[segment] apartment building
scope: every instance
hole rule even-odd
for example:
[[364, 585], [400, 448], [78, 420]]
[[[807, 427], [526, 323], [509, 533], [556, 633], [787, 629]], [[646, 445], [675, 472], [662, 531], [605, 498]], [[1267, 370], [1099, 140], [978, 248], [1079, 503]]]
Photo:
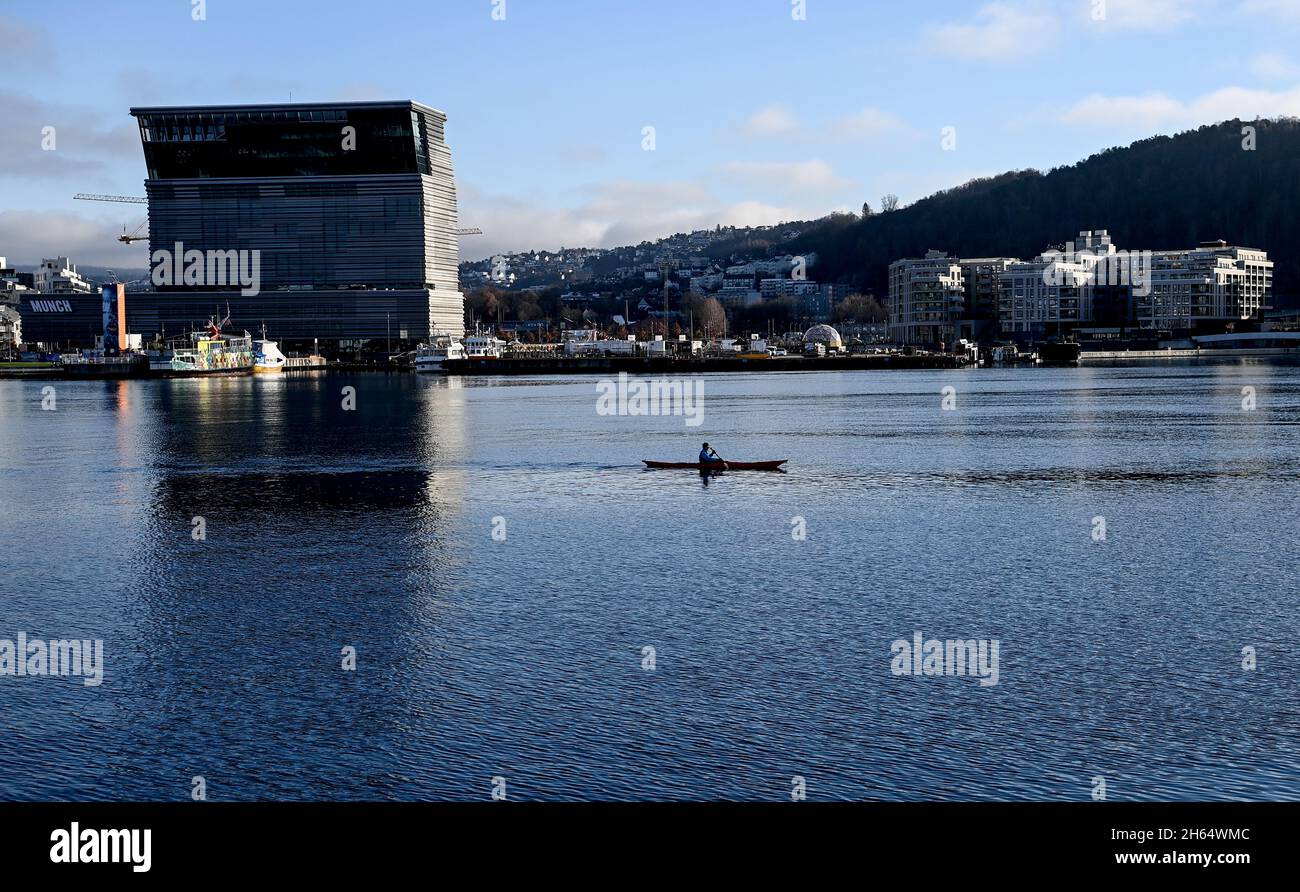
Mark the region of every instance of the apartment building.
[[930, 250], [924, 258], [897, 260], [889, 266], [889, 293], [887, 301], [890, 337], [903, 344], [920, 345], [951, 344], [955, 338], [959, 321], [965, 311], [965, 288], [963, 270], [960, 261], [940, 251]]
[[1220, 330], [1228, 323], [1262, 319], [1270, 300], [1274, 264], [1263, 250], [1233, 246], [1219, 240], [1201, 243], [1196, 249], [1153, 253], [1151, 260], [1149, 288], [1136, 288], [1132, 294], [1134, 320], [1139, 327], [1162, 330]]

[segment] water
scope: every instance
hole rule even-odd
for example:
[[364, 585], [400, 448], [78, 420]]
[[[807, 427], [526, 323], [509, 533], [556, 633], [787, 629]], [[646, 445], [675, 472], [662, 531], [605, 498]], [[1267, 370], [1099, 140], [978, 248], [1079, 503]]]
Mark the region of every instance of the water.
[[[703, 425], [672, 418], [597, 416], [594, 378], [446, 379], [377, 374], [168, 381], [57, 383], [57, 410], [41, 411], [42, 382], [0, 381], [0, 637], [103, 638], [105, 683], [89, 688], [75, 678], [0, 676], [0, 799], [186, 799], [199, 775], [211, 799], [487, 799], [498, 776], [512, 799], [788, 799], [794, 775], [806, 779], [808, 799], [1088, 799], [1099, 775], [1111, 799], [1300, 799], [1300, 628], [1294, 558], [1300, 436], [1300, 367], [1247, 363], [1156, 367], [707, 376]], [[1000, 681], [891, 675], [891, 641], [925, 636], [1000, 640]], [[640, 470], [640, 459], [691, 460], [704, 438], [729, 458], [790, 458], [787, 475]], [[941, 388], [957, 387], [957, 411], [941, 411]], [[341, 669], [343, 647], [356, 647], [357, 671]], [[341, 409], [343, 386], [356, 387], [356, 411]], [[1258, 409], [1242, 411], [1244, 386], [1256, 387]], [[1242, 669], [1244, 646], [1257, 648], [1258, 669]], [[192, 539], [193, 517], [205, 519], [206, 541]], [[1097, 516], [1106, 518], [1107, 540], [1092, 539]], [[655, 671], [642, 669], [644, 647], [654, 647]]]

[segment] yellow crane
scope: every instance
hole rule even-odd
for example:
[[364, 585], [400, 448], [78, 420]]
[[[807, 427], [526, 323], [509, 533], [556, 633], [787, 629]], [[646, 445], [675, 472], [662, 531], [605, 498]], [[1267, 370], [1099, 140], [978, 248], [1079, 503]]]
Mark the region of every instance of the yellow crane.
[[[78, 200], [85, 200], [137, 204], [147, 204], [147, 199], [142, 197], [97, 194], [87, 193], [77, 193], [73, 197]], [[129, 245], [137, 241], [142, 241], [148, 238], [144, 233], [148, 221], [146, 216], [129, 234], [126, 230], [126, 226], [123, 227], [123, 234], [117, 239], [125, 244]]]

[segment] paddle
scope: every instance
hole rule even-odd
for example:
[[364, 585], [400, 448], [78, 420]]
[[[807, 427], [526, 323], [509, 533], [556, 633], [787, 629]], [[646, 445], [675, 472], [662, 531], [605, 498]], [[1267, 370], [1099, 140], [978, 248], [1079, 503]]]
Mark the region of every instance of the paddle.
[[710, 453], [714, 458], [718, 459], [719, 464], [722, 465], [720, 469], [725, 470], [727, 469], [727, 463], [716, 451], [711, 448]]

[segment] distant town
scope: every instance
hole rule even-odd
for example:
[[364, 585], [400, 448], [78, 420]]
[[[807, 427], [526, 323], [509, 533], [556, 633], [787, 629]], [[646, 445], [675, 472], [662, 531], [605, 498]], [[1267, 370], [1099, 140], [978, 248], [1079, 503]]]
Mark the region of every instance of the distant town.
[[[0, 258], [0, 352], [8, 361], [85, 365], [121, 353], [189, 357], [202, 334], [209, 350], [227, 334], [260, 333], [260, 343], [317, 359], [418, 367], [422, 351], [450, 338], [453, 366], [468, 332], [491, 339], [465, 352], [465, 358], [591, 354], [701, 358], [707, 355], [770, 357], [895, 353], [951, 356], [961, 363], [1025, 356], [1073, 361], [1080, 353], [1194, 351], [1226, 345], [1273, 350], [1298, 346], [1259, 336], [1296, 329], [1296, 313], [1272, 307], [1273, 262], [1261, 247], [1238, 244], [1230, 231], [1192, 245], [1118, 245], [1107, 229], [1088, 229], [1033, 256], [952, 256], [941, 243], [919, 256], [892, 257], [854, 266], [855, 242], [824, 237], [863, 224], [904, 219], [896, 196], [884, 196], [879, 210], [765, 227], [714, 226], [627, 247], [516, 252], [463, 263], [457, 258], [478, 230], [459, 228], [450, 150], [443, 138], [446, 115], [416, 101], [134, 108], [147, 173], [145, 196], [76, 196], [149, 205], [148, 235], [122, 237], [149, 241], [151, 269], [82, 275], [72, 257], [55, 255], [21, 271]], [[340, 126], [359, 134], [356, 152], [338, 144]], [[253, 364], [254, 344], [237, 367]], [[865, 283], [888, 281], [881, 294]]]

